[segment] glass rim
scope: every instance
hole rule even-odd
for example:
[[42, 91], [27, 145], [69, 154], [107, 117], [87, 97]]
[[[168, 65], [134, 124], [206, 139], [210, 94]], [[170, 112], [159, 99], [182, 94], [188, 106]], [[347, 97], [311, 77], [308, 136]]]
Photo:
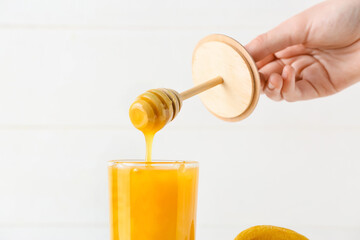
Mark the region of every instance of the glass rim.
[[186, 160], [157, 160], [157, 159], [150, 162], [146, 162], [145, 160], [135, 159], [125, 159], [123, 160], [109, 160], [108, 163], [109, 165], [124, 164], [143, 165], [152, 165], [154, 164], [159, 165], [163, 165], [186, 164], [184, 165], [191, 164], [198, 165], [199, 163], [198, 161]]

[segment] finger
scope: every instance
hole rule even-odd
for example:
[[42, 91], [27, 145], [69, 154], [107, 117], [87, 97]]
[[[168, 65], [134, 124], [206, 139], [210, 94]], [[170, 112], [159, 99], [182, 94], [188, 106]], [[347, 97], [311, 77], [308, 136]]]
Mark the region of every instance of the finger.
[[283, 80], [279, 73], [274, 73], [272, 74], [271, 74], [267, 82], [267, 84], [264, 90], [264, 92], [267, 96], [273, 100], [277, 101], [281, 101], [283, 99], [281, 93], [281, 89], [283, 85]]
[[271, 62], [275, 60], [277, 58], [273, 55], [275, 54], [272, 54], [270, 55], [258, 62], [256, 62], [256, 64], [258, 68], [259, 69]]
[[284, 81], [282, 90], [282, 94], [283, 98], [287, 101], [295, 101], [299, 99], [301, 95], [301, 94], [297, 88], [296, 87], [295, 80], [296, 82], [296, 74], [295, 70], [292, 66], [288, 65], [286, 65], [283, 70], [282, 75], [282, 77]]
[[307, 35], [306, 32], [307, 25], [306, 22], [306, 18], [302, 17], [301, 15], [297, 15], [282, 23], [280, 25], [266, 33], [260, 35], [246, 45], [246, 48], [253, 58], [257, 62], [272, 54], [277, 52], [290, 46], [299, 44], [304, 43]]
[[293, 67], [287, 65], [284, 69], [282, 76], [282, 77], [284, 81], [282, 91], [282, 95], [285, 100], [291, 102], [302, 100], [307, 100], [319, 97], [320, 96], [318, 91], [314, 86], [309, 80], [305, 79], [296, 80], [296, 73]]
[[263, 94], [264, 93], [264, 89], [266, 85], [266, 81], [264, 75], [260, 72], [259, 71], [260, 80], [261, 88], [260, 89], [260, 93]]
[[275, 53], [276, 58], [288, 58], [311, 53], [311, 50], [307, 48], [302, 44], [298, 44], [298, 45], [291, 46], [279, 51]]
[[272, 62], [271, 62], [261, 68], [260, 71], [264, 76], [266, 82], [272, 73], [277, 73], [281, 75], [282, 71], [283, 71], [284, 65], [281, 60], [277, 60]]

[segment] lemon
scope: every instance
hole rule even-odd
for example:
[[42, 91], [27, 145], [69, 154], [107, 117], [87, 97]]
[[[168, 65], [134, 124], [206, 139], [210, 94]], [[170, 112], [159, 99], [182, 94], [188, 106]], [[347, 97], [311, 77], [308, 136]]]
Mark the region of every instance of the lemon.
[[240, 233], [235, 239], [236, 240], [309, 240], [309, 239], [302, 235], [294, 231], [284, 228], [274, 226], [266, 225], [258, 225], [260, 226], [255, 226], [247, 229]]

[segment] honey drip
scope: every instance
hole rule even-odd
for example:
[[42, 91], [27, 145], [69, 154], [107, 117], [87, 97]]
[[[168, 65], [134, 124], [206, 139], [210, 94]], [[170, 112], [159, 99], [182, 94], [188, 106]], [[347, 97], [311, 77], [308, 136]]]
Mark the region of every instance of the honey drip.
[[145, 137], [146, 147], [146, 161], [149, 162], [151, 161], [152, 151], [152, 146], [154, 135], [168, 123], [173, 120], [180, 110], [182, 103], [180, 95], [176, 91], [169, 89], [161, 88], [159, 89], [153, 89], [146, 92], [137, 97], [134, 102], [130, 107], [129, 112], [130, 119], [133, 125], [143, 133]]

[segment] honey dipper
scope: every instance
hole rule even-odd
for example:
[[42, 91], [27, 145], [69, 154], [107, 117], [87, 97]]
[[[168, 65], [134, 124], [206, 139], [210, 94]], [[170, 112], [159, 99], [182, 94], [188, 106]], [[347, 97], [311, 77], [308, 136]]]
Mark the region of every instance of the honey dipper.
[[146, 134], [154, 134], [168, 123], [174, 119], [181, 109], [183, 101], [197, 94], [201, 93], [200, 98], [208, 110], [213, 114], [219, 118], [228, 121], [238, 121], [243, 119], [250, 115], [257, 104], [260, 93], [260, 80], [258, 71], [255, 63], [249, 54], [242, 45], [235, 40], [227, 36], [219, 34], [215, 34], [203, 38], [197, 45], [193, 54], [192, 64], [193, 80], [196, 86], [181, 93], [171, 89], [162, 88], [150, 90], [139, 96], [137, 98], [130, 108], [130, 118], [134, 126]]

